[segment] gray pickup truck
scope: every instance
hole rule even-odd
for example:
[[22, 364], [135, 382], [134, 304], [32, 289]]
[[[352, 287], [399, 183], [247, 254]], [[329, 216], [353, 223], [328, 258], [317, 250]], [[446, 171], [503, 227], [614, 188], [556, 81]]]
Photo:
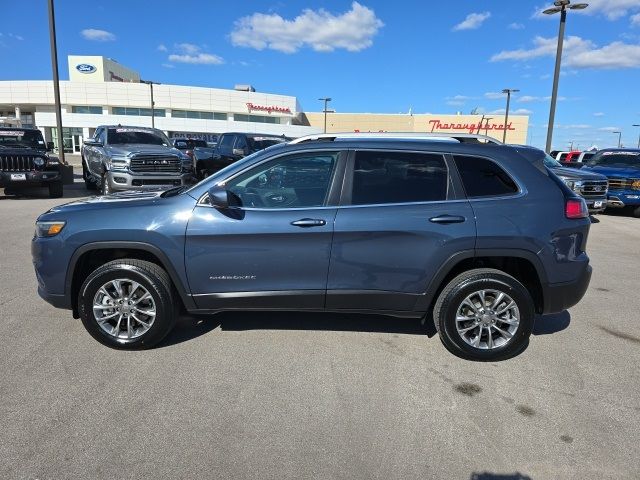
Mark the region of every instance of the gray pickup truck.
[[103, 195], [120, 190], [139, 190], [162, 187], [172, 187], [188, 184], [194, 181], [192, 161], [190, 157], [174, 147], [164, 133], [159, 129], [116, 125], [118, 126], [99, 126], [92, 139], [85, 140], [82, 150], [83, 177], [88, 190], [100, 190]]

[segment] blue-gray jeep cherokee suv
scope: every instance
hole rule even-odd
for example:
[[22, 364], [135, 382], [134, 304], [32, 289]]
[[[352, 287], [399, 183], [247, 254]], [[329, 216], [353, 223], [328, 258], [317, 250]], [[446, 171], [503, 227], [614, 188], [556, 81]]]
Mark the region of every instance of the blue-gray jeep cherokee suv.
[[592, 270], [585, 249], [590, 225], [586, 204], [543, 165], [544, 153], [522, 155], [517, 147], [441, 140], [334, 137], [272, 146], [223, 169], [193, 187], [179, 187], [163, 192], [129, 192], [83, 200], [56, 207], [38, 217], [32, 251], [40, 296], [56, 307], [71, 309], [95, 339], [114, 348], [141, 348], [155, 345], [172, 329], [180, 309], [195, 313], [213, 313], [230, 309], [359, 312], [383, 313], [395, 316], [432, 318], [447, 349], [461, 356], [483, 360], [507, 357], [522, 348], [531, 333], [535, 314], [559, 312], [579, 302], [588, 286]]

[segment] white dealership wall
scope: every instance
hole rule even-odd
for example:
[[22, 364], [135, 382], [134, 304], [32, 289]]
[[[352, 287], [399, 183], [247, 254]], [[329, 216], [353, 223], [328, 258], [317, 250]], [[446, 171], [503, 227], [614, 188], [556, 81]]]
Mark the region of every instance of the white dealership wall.
[[[296, 137], [321, 131], [316, 127], [293, 125], [293, 121], [300, 110], [296, 97], [266, 93], [161, 84], [154, 86], [155, 109], [165, 109], [166, 117], [155, 117], [155, 127], [168, 132], [221, 133], [227, 131], [238, 131], [279, 134]], [[82, 138], [88, 138], [99, 124], [117, 124], [143, 126], [151, 126], [151, 116], [113, 115], [112, 107], [150, 108], [150, 87], [145, 84], [130, 82], [94, 82], [60, 81], [63, 128], [82, 128]], [[53, 86], [51, 81], [0, 81], [0, 112], [33, 112], [35, 126], [43, 131], [48, 141], [55, 123]], [[228, 120], [209, 120], [171, 117], [171, 109], [227, 113]], [[282, 124], [234, 121], [234, 114], [248, 114], [280, 117]], [[102, 114], [92, 114], [72, 113], [72, 106], [102, 106]], [[256, 110], [250, 111], [248, 104], [264, 107], [276, 107], [287, 112]]]

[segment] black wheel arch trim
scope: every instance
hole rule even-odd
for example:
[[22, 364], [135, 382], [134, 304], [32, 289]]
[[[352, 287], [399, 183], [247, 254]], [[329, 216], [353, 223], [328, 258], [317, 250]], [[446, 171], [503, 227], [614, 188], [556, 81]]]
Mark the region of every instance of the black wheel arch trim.
[[65, 296], [68, 297], [72, 305], [74, 304], [71, 295], [73, 276], [78, 260], [86, 253], [95, 250], [124, 249], [141, 250], [152, 254], [160, 260], [162, 266], [170, 277], [187, 310], [197, 309], [196, 304], [183, 283], [169, 259], [163, 251], [157, 247], [151, 244], [143, 242], [125, 241], [104, 241], [84, 244], [76, 249], [71, 258], [68, 266], [65, 281]]
[[476, 249], [474, 250], [464, 250], [457, 252], [449, 257], [439, 268], [436, 273], [432, 278], [425, 292], [425, 294], [418, 298], [414, 310], [419, 311], [428, 311], [439, 289], [443, 287], [442, 283], [449, 274], [461, 261], [481, 257], [506, 257], [521, 258], [527, 260], [534, 266], [544, 293], [548, 284], [547, 277], [544, 269], [542, 263], [535, 253], [527, 250], [517, 249]]

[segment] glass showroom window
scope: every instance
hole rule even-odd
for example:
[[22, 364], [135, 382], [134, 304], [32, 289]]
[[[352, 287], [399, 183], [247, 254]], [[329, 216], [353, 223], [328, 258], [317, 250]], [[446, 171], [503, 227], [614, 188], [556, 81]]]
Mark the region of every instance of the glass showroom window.
[[[112, 114], [117, 115], [145, 116], [151, 116], [151, 108], [143, 108], [121, 107], [112, 107]], [[154, 117], [165, 117], [167, 112], [163, 109], [154, 109]]]
[[227, 120], [227, 114], [225, 113], [215, 112], [195, 111], [177, 110], [173, 109], [171, 114], [173, 118], [188, 118], [195, 119], [218, 120]]
[[72, 106], [72, 113], [87, 114], [102, 114], [103, 110], [101, 106]]
[[264, 116], [258, 115], [234, 114], [234, 120], [236, 121], [258, 123], [280, 124], [281, 122], [279, 117]]

